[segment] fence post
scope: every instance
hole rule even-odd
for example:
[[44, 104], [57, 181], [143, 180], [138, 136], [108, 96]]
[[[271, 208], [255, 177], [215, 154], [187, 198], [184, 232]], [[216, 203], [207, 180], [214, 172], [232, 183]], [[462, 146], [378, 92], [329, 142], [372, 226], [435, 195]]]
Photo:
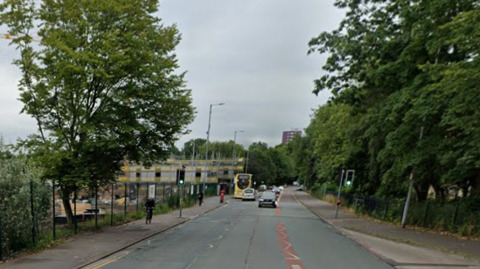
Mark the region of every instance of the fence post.
[[124, 194], [124, 219], [126, 219], [127, 209], [127, 187], [128, 187], [127, 183], [125, 183]]
[[36, 238], [35, 219], [34, 203], [33, 180], [30, 180], [30, 205], [31, 209], [32, 227], [32, 241], [34, 247], [36, 244]]
[[155, 202], [156, 200], [157, 188], [157, 184], [155, 181], [154, 186], [154, 197], [153, 198]]
[[3, 261], [3, 232], [2, 228], [3, 230], [2, 221], [2, 212], [0, 207], [0, 261]]
[[429, 210], [429, 206], [430, 204], [428, 200], [427, 199], [427, 203], [424, 216], [423, 221], [423, 225], [421, 226], [426, 227], [426, 222]]
[[385, 212], [384, 213], [383, 220], [386, 220], [388, 213], [389, 206], [389, 202], [387, 199], [386, 203]]
[[138, 212], [139, 203], [138, 201], [139, 197], [140, 185], [141, 187], [140, 183], [137, 182], [136, 187], [137, 187], [136, 190], [136, 211]]
[[95, 182], [95, 228], [98, 229], [98, 182]]
[[55, 197], [55, 182], [52, 178], [52, 204], [53, 210], [52, 215], [53, 223], [52, 221], [53, 229], [53, 241], [57, 240], [56, 239], [56, 229], [55, 216], [56, 212]]
[[163, 184], [163, 198], [162, 198], [165, 203], [166, 199], [165, 196], [166, 192], [166, 185], [165, 187], [166, 183], [164, 181]]
[[113, 217], [114, 211], [113, 213], [114, 207], [114, 203], [115, 189], [115, 185], [117, 184], [112, 184], [111, 187], [112, 185], [111, 196], [111, 214], [110, 223], [112, 227], [113, 225]]
[[77, 186], [75, 186], [74, 189], [74, 219], [73, 217], [74, 223], [74, 234], [77, 234], [77, 212], [76, 208], [77, 198]]
[[458, 214], [459, 208], [460, 203], [458, 202], [457, 202], [453, 218], [453, 223], [451, 224], [455, 225]]

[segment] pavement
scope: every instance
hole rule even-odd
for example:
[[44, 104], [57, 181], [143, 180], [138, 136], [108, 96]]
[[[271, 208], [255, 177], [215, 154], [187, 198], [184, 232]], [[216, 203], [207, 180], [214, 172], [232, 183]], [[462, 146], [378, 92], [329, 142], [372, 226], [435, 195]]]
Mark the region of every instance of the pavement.
[[[25, 256], [20, 258], [8, 261], [0, 266], [0, 268], [11, 269], [42, 269], [81, 268], [120, 251], [139, 242], [155, 235], [166, 231], [224, 205], [219, 203], [219, 197], [212, 197], [204, 199], [202, 206], [197, 205], [182, 210], [182, 218], [179, 218], [179, 211], [175, 210], [167, 214], [153, 216], [151, 224], [146, 225], [144, 219], [128, 223], [120, 226], [108, 227], [102, 228], [95, 232], [81, 233], [69, 239], [64, 243], [37, 254]], [[230, 197], [226, 197], [226, 204]]]
[[431, 268], [480, 268], [480, 264], [478, 260], [480, 257], [480, 243], [476, 240], [463, 240], [450, 236], [408, 229], [403, 229], [393, 224], [384, 223], [364, 218], [359, 217], [349, 211], [339, 210], [338, 218], [334, 218], [335, 206], [327, 202], [315, 198], [305, 192], [294, 192], [294, 197], [313, 213], [351, 239], [355, 241], [386, 262], [397, 268], [407, 268], [411, 269], [418, 268], [424, 269]]

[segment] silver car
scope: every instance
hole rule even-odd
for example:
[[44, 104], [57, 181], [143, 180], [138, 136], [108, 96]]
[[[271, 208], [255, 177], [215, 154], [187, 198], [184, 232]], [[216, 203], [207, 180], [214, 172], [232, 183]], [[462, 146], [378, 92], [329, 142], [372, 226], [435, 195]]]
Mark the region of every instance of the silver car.
[[258, 207], [262, 207], [266, 205], [271, 206], [275, 208], [277, 207], [277, 203], [276, 202], [277, 198], [274, 192], [264, 192], [259, 199], [259, 202]]
[[254, 200], [254, 201], [256, 200], [255, 195], [255, 190], [251, 188], [248, 188], [244, 190], [243, 193], [242, 201], [249, 200]]

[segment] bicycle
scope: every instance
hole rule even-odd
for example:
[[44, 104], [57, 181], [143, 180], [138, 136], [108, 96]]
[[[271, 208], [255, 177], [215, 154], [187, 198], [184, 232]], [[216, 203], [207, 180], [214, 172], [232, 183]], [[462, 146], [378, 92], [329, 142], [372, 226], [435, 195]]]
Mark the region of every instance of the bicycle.
[[153, 207], [147, 207], [146, 210], [146, 224], [152, 223], [151, 222], [153, 215]]

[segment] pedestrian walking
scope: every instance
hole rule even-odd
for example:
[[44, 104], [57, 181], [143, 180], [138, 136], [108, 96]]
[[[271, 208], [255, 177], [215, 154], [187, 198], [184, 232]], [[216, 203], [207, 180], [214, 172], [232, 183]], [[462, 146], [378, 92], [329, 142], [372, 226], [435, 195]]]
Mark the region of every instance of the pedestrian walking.
[[198, 195], [199, 205], [200, 207], [202, 205], [203, 199], [203, 194], [201, 191]]

